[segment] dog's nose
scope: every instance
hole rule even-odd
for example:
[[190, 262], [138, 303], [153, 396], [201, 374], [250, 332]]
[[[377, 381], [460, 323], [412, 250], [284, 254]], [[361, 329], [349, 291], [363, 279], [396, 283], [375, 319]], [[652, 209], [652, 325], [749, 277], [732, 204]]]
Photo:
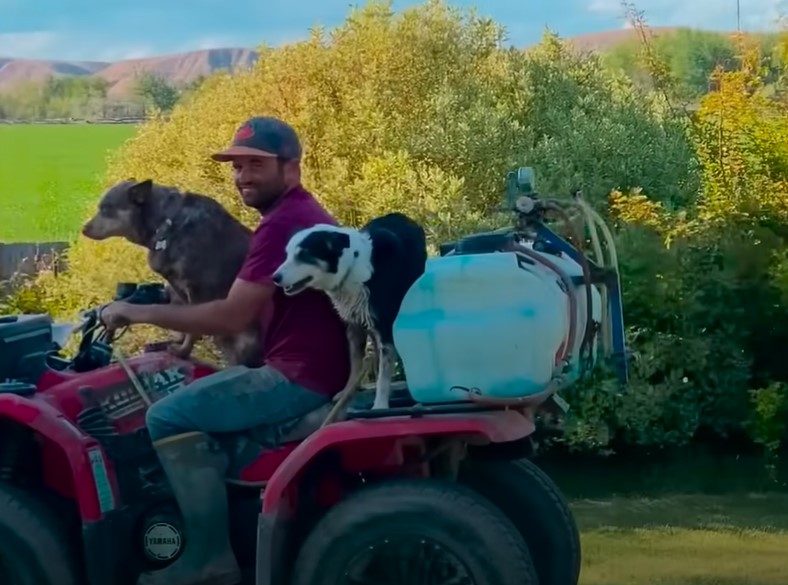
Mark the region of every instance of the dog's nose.
[[282, 274], [277, 272], [273, 275], [272, 279], [275, 285], [277, 285], [281, 284], [282, 278]]

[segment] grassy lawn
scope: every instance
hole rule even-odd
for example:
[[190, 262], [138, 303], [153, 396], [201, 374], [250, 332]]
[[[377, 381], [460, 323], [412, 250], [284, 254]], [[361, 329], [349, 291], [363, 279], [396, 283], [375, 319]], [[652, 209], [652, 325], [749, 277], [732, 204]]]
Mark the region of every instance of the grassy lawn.
[[709, 496], [697, 495], [646, 498], [633, 496], [598, 499], [575, 499], [572, 503], [582, 535], [584, 557], [581, 585], [785, 585], [788, 581], [788, 494], [742, 494]]
[[88, 207], [99, 194], [99, 185], [108, 152], [120, 145], [134, 133], [133, 125], [0, 125], [0, 216], [0, 242], [67, 240], [74, 238]]

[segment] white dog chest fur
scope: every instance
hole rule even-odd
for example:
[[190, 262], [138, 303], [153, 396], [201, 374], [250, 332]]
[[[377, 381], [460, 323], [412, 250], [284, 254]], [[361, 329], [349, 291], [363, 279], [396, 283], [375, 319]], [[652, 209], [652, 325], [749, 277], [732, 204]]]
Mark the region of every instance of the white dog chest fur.
[[364, 284], [348, 283], [346, 287], [333, 291], [328, 291], [327, 293], [331, 300], [335, 309], [339, 315], [344, 321], [358, 325], [369, 330], [373, 329], [373, 322], [369, 302], [369, 290]]

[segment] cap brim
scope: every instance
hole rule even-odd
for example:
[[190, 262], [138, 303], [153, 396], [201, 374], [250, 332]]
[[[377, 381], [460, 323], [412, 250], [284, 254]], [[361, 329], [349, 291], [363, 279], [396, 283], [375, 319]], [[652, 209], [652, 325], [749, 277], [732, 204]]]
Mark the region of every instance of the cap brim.
[[228, 162], [238, 157], [245, 156], [272, 157], [277, 157], [276, 154], [254, 148], [241, 146], [233, 146], [222, 152], [211, 155], [212, 159], [219, 162]]

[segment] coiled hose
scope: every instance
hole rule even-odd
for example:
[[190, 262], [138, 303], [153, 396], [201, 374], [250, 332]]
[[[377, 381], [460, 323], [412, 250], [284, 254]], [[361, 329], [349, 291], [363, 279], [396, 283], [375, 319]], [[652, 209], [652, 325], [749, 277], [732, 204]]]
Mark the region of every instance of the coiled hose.
[[[620, 278], [618, 274], [618, 259], [615, 244], [610, 230], [598, 212], [591, 207], [584, 199], [581, 193], [576, 192], [572, 201], [553, 199], [545, 201], [550, 208], [575, 207], [583, 217], [584, 227], [588, 232], [595, 259], [600, 268], [615, 270], [620, 289]], [[609, 291], [607, 285], [601, 287], [602, 306], [601, 327], [601, 342], [603, 353], [607, 358], [612, 352], [612, 333], [609, 303]], [[585, 279], [587, 294], [588, 326], [591, 326], [592, 317], [589, 279]], [[572, 233], [573, 240], [578, 238], [568, 216], [564, 210], [563, 217]], [[585, 255], [581, 255], [581, 265], [583, 265], [584, 277], [587, 272], [587, 263]], [[604, 249], [599, 234], [600, 230], [604, 241]], [[605, 258], [605, 248], [609, 257]], [[590, 332], [587, 326], [587, 333], [590, 338]]]

